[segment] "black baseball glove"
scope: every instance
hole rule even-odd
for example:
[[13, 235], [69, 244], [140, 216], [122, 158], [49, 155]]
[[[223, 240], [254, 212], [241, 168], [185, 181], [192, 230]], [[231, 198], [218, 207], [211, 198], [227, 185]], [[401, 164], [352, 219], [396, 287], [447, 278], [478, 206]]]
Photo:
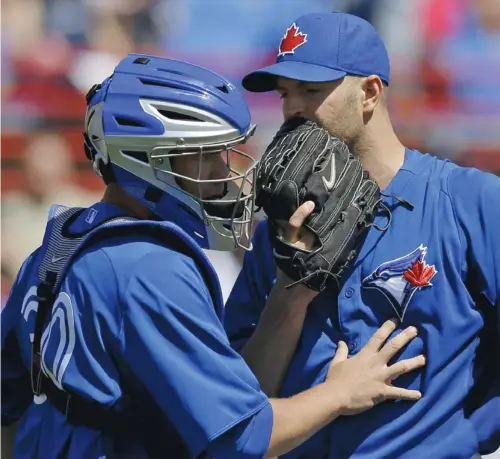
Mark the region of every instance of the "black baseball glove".
[[[265, 152], [258, 167], [256, 183], [256, 206], [262, 208], [268, 217], [275, 262], [280, 269], [294, 281], [292, 285], [300, 282], [317, 291], [322, 291], [331, 280], [335, 280], [338, 286], [341, 275], [354, 259], [364, 236], [373, 221], [380, 198], [380, 190], [376, 183], [370, 179], [358, 159], [351, 154], [346, 144], [331, 136], [314, 122], [299, 118], [294, 118], [285, 122]], [[300, 205], [307, 201], [314, 201], [315, 209], [305, 222], [305, 228], [313, 234], [315, 242], [310, 250], [299, 249], [286, 241], [281, 233], [279, 221], [287, 222]]]

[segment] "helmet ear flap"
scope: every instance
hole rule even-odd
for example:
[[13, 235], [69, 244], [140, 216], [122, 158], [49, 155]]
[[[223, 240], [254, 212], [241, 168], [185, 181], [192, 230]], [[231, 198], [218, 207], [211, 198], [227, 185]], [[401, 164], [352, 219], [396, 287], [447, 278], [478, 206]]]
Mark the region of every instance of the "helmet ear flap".
[[111, 183], [116, 182], [111, 163], [105, 164], [103, 160], [102, 159], [98, 159], [98, 163], [97, 167], [100, 174], [105, 184], [107, 185]]
[[97, 158], [97, 151], [90, 140], [88, 135], [86, 132], [82, 132], [84, 139], [84, 143], [83, 143], [85, 155], [86, 155], [87, 159], [93, 163], [94, 169], [103, 179], [106, 185], [115, 181], [114, 173], [113, 172], [111, 162], [107, 164], [101, 159]]
[[96, 154], [95, 148], [92, 145], [89, 138], [87, 133], [86, 132], [82, 132], [82, 133], [84, 140], [83, 144], [84, 150], [86, 156], [89, 161], [94, 161]]

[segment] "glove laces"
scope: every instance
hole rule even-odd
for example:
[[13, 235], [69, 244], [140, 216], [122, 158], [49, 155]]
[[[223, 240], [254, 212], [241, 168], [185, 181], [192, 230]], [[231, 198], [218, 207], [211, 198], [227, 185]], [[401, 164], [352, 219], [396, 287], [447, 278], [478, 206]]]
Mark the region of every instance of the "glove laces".
[[[381, 232], [385, 232], [390, 226], [392, 222], [392, 213], [388, 206], [382, 199], [377, 200], [373, 207], [373, 211], [372, 216], [378, 207], [383, 209], [387, 216], [388, 221], [386, 225], [383, 227], [373, 222], [366, 224], [367, 227], [373, 227]], [[414, 205], [407, 200], [398, 196], [381, 192], [380, 191], [380, 195], [386, 198], [391, 198], [395, 199], [398, 203], [398, 205], [402, 205], [410, 210], [414, 210]]]

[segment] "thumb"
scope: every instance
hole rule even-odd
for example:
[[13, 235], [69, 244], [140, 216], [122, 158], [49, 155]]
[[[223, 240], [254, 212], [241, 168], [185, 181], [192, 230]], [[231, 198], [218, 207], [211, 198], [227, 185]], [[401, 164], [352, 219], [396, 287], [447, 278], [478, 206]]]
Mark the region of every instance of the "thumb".
[[315, 203], [311, 201], [307, 201], [300, 206], [291, 217], [289, 220], [287, 228], [285, 232], [285, 236], [288, 242], [293, 243], [297, 242], [300, 238], [301, 229], [305, 221], [313, 211], [315, 207]]
[[337, 349], [331, 364], [332, 365], [342, 362], [346, 360], [348, 356], [348, 348], [347, 344], [343, 341], [339, 341]]

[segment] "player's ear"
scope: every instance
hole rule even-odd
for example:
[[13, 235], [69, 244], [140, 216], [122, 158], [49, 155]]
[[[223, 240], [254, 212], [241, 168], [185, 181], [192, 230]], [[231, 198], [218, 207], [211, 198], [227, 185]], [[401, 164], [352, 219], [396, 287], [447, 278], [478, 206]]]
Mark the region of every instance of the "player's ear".
[[362, 83], [362, 87], [364, 95], [363, 106], [363, 110], [365, 114], [373, 113], [375, 109], [382, 101], [384, 86], [382, 80], [376, 75], [372, 75], [363, 79]]

